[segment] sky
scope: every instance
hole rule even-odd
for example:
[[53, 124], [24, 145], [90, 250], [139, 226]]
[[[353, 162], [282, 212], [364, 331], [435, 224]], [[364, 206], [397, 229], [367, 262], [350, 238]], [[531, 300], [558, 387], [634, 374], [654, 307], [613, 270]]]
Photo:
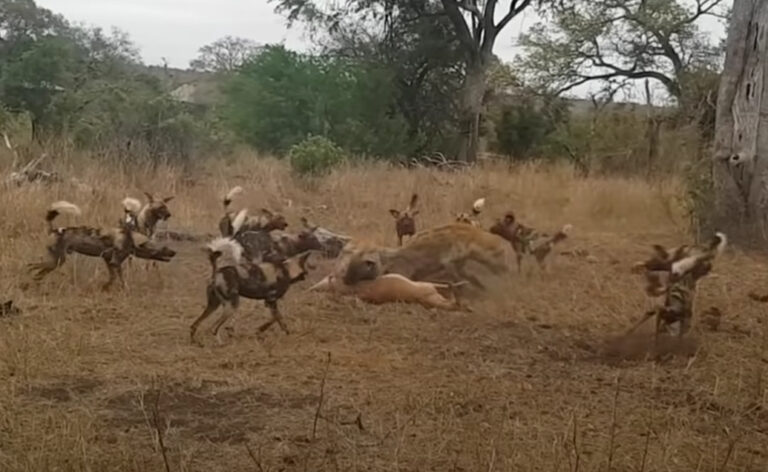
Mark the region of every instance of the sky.
[[[291, 49], [308, 50], [311, 44], [299, 25], [288, 28], [284, 17], [274, 12], [274, 3], [263, 0], [37, 0], [38, 5], [59, 13], [72, 22], [109, 29], [114, 26], [126, 32], [139, 48], [145, 62], [149, 64], [161, 64], [165, 61], [172, 67], [185, 68], [196, 55], [199, 48], [227, 35], [249, 38], [261, 44], [274, 43], [283, 43]], [[532, 10], [523, 13], [507, 26], [497, 40], [495, 53], [504, 60], [510, 61], [522, 51], [515, 44], [520, 33], [536, 22], [536, 17]], [[724, 29], [716, 19], [706, 18], [701, 27], [719, 39], [724, 35]], [[584, 87], [579, 95], [587, 93]]]

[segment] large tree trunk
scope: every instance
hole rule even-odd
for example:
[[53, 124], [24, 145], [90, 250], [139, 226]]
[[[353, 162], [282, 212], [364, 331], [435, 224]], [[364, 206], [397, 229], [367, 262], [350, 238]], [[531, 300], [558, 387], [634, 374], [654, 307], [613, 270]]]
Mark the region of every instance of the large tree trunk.
[[483, 99], [486, 89], [486, 80], [489, 61], [483, 58], [476, 61], [468, 67], [462, 90], [460, 114], [460, 126], [461, 138], [458, 155], [458, 160], [466, 162], [472, 162], [476, 160], [479, 147], [480, 121], [483, 105]]
[[765, 82], [768, 70], [768, 2], [761, 0], [735, 0], [728, 32], [725, 66], [719, 89], [716, 119], [713, 171], [715, 193], [712, 220], [715, 229], [719, 229], [744, 242], [766, 239], [766, 225], [768, 214], [768, 88]]

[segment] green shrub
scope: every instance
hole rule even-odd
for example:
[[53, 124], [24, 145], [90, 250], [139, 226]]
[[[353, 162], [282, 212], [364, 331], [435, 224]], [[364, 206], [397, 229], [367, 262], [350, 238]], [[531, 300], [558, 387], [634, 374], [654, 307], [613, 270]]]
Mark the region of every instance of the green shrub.
[[301, 176], [317, 176], [329, 173], [331, 169], [344, 161], [344, 153], [333, 141], [321, 136], [309, 136], [299, 143], [292, 146], [289, 151], [288, 155], [292, 169]]

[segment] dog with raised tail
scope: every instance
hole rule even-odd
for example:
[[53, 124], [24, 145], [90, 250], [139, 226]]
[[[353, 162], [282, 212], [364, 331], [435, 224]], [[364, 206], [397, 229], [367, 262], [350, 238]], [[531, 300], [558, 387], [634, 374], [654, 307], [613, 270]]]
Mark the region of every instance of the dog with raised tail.
[[123, 201], [124, 217], [129, 229], [141, 233], [150, 238], [154, 235], [159, 222], [166, 221], [172, 216], [167, 204], [175, 197], [171, 196], [160, 199], [156, 199], [151, 193], [144, 192], [147, 198], [147, 202], [142, 205], [140, 201], [131, 197], [126, 197]]
[[513, 212], [507, 212], [505, 216], [494, 224], [489, 231], [507, 240], [511, 245], [515, 253], [519, 273], [522, 269], [522, 262], [524, 257], [529, 255], [534, 257], [541, 269], [545, 269], [545, 263], [555, 245], [566, 239], [572, 228], [572, 224], [566, 224], [553, 235], [539, 232], [518, 222]]
[[461, 223], [469, 224], [476, 227], [480, 227], [480, 224], [478, 220], [479, 215], [481, 214], [484, 208], [486, 200], [485, 198], [479, 198], [473, 203], [471, 213], [463, 212], [456, 214], [456, 222]]
[[[668, 251], [658, 244], [654, 246], [654, 254], [649, 260], [634, 265], [633, 270], [638, 271], [644, 269], [647, 282], [646, 292], [650, 295], [664, 295], [663, 304], [650, 310], [633, 326], [627, 331], [629, 335], [650, 318], [656, 317], [655, 335], [657, 340], [660, 333], [674, 324], [679, 324], [678, 337], [682, 337], [690, 328], [694, 310], [694, 302], [698, 281], [712, 272], [714, 260], [723, 253], [727, 245], [726, 234], [717, 232], [707, 245], [700, 247], [682, 246], [672, 251]], [[663, 278], [658, 274], [664, 274]]]
[[259, 327], [259, 332], [264, 332], [276, 322], [285, 333], [290, 334], [278, 308], [278, 302], [293, 284], [305, 279], [309, 266], [307, 262], [310, 253], [300, 254], [282, 261], [272, 262], [251, 263], [245, 257], [243, 248], [234, 238], [217, 238], [207, 246], [213, 272], [211, 280], [206, 288], [207, 304], [201, 315], [190, 325], [190, 341], [195, 344], [195, 336], [199, 325], [220, 307], [224, 305], [226, 312], [215, 322], [212, 331], [221, 344], [219, 336], [220, 328], [232, 317], [239, 306], [240, 297], [263, 301], [271, 313], [271, 319]]
[[146, 237], [129, 229], [124, 222], [121, 228], [105, 229], [83, 226], [55, 227], [53, 222], [60, 214], [81, 215], [81, 211], [78, 206], [66, 201], [53, 202], [46, 213], [45, 219], [50, 239], [47, 248], [46, 259], [42, 262], [29, 264], [28, 269], [34, 273], [33, 280], [38, 282], [65, 262], [67, 254], [74, 252], [91, 257], [101, 257], [107, 266], [110, 279], [101, 287], [105, 290], [110, 288], [117, 278], [124, 285], [122, 270], [122, 264], [129, 255], [133, 254], [140, 258], [166, 262], [170, 261], [177, 253], [166, 247], [159, 247]]

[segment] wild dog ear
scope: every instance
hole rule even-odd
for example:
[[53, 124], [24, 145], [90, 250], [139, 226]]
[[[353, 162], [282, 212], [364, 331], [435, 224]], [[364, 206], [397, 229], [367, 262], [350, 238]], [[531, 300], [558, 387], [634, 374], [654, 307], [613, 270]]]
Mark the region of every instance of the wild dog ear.
[[414, 217], [419, 214], [419, 210], [417, 209], [418, 210], [414, 210], [411, 212], [411, 216]]
[[390, 209], [389, 211], [392, 216], [397, 219], [400, 217], [400, 211], [395, 209]]
[[408, 207], [408, 210], [410, 210], [414, 209], [418, 202], [418, 194], [414, 193], [411, 197]]
[[274, 214], [269, 210], [265, 208], [261, 208], [261, 210], [260, 210], [262, 214], [270, 218], [274, 216]]
[[506, 213], [503, 220], [505, 224], [509, 225], [515, 223], [515, 217], [514, 213], [510, 212], [509, 212], [507, 213]]
[[667, 250], [662, 246], [658, 244], [653, 244], [652, 247], [654, 251], [660, 258], [665, 259], [663, 260], [669, 259], [670, 256]]
[[154, 202], [154, 198], [152, 194], [148, 192], [144, 191], [143, 193], [144, 193], [150, 203]]
[[163, 198], [162, 202], [167, 203], [174, 199], [175, 196], [170, 196]]

